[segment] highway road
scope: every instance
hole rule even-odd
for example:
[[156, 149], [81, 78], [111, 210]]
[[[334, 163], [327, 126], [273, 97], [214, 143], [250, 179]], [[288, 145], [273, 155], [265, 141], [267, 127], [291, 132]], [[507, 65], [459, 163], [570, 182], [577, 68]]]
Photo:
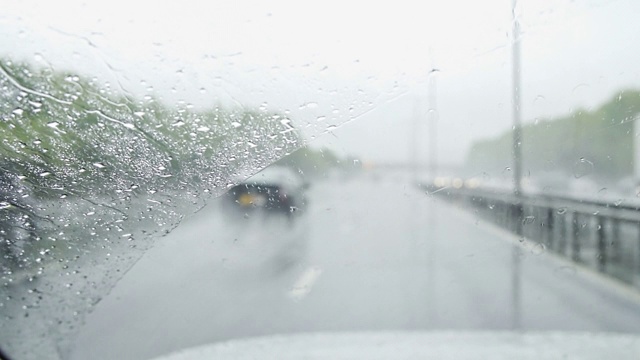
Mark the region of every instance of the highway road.
[[[424, 194], [411, 184], [409, 176], [394, 174], [331, 179], [314, 183], [308, 192], [309, 206], [305, 214], [291, 224], [284, 219], [258, 215], [232, 216], [221, 201], [214, 201], [158, 241], [97, 306], [81, 330], [72, 353], [74, 359], [148, 359], [183, 348], [230, 339], [281, 333], [389, 330], [465, 331], [470, 330], [512, 330], [514, 326], [526, 331], [640, 332], [640, 297], [637, 292], [548, 253], [541, 246], [519, 241], [513, 236], [476, 217], [473, 212]], [[514, 270], [518, 275], [518, 292], [514, 293]]]

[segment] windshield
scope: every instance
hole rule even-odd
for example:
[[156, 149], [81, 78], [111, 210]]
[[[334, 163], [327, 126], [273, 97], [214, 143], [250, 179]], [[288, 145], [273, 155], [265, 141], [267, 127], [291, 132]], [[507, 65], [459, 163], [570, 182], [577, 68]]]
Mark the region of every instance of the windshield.
[[639, 53], [632, 44], [640, 28], [635, 18], [640, 6], [633, 0], [361, 2], [327, 1], [321, 3], [240, 1], [232, 3], [87, 2], [67, 0], [42, 4], [32, 1], [2, 3], [0, 31], [0, 350], [9, 359], [151, 359], [193, 347], [261, 336], [386, 331], [591, 333], [636, 335], [640, 329], [640, 160], [638, 151], [640, 100]]

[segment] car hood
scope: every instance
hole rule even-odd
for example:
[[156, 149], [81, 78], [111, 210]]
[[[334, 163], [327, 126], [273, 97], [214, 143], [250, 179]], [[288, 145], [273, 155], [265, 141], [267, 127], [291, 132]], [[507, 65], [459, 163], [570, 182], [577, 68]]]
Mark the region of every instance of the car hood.
[[454, 359], [458, 360], [485, 359], [579, 359], [583, 360], [596, 359], [640, 359], [640, 337], [633, 335], [553, 332], [547, 333], [483, 332], [360, 332], [356, 333], [313, 333], [289, 335], [281, 335], [234, 340], [188, 349], [158, 358], [156, 360], [233, 359], [276, 359], [280, 360], [295, 359], [317, 360], [321, 359]]

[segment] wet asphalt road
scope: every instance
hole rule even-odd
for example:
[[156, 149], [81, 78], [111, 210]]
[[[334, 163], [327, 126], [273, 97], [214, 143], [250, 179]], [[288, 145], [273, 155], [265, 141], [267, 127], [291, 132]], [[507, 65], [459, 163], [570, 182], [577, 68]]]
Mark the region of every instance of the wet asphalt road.
[[[516, 241], [513, 236], [475, 217], [472, 213], [424, 194], [411, 185], [408, 176], [397, 174], [334, 179], [315, 183], [308, 193], [310, 203], [306, 213], [291, 224], [281, 217], [265, 217], [258, 214], [235, 216], [218, 200], [188, 219], [169, 235], [159, 240], [87, 318], [73, 352], [74, 359], [148, 359], [180, 349], [228, 339], [282, 333], [320, 331], [405, 330], [511, 330], [515, 324], [528, 331], [569, 331], [640, 332], [640, 297], [637, 293], [547, 253], [539, 247]], [[520, 302], [514, 307], [514, 246], [520, 255]]]

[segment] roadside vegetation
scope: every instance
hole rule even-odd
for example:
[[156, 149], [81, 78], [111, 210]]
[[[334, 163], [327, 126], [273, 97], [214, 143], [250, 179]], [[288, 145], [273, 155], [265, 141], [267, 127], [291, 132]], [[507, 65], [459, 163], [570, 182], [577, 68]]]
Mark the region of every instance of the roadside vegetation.
[[5, 266], [30, 268], [55, 260], [59, 263], [73, 262], [91, 252], [93, 258], [106, 257], [120, 259], [125, 269], [140, 251], [150, 246], [150, 238], [170, 231], [184, 216], [204, 206], [206, 199], [223, 193], [240, 174], [258, 170], [301, 147], [303, 143], [291, 120], [282, 114], [241, 107], [228, 108], [217, 106], [199, 111], [184, 103], [168, 104], [151, 95], [138, 99], [117, 85], [101, 83], [95, 78], [44, 68], [39, 68], [5, 59], [0, 61], [0, 173], [2, 181], [0, 188], [0, 252]]
[[[638, 118], [640, 111], [640, 92], [635, 90], [627, 90], [617, 93], [599, 107], [592, 109], [578, 109], [567, 115], [549, 119], [543, 119], [523, 126], [523, 139], [522, 143], [523, 167], [525, 174], [532, 176], [542, 176], [549, 173], [560, 173], [576, 178], [588, 176], [596, 181], [610, 181], [632, 176], [634, 169], [634, 123]], [[497, 171], [511, 167], [512, 131], [506, 131], [496, 138], [477, 141], [470, 149], [466, 161], [466, 166], [476, 172], [481, 172], [491, 168]]]
[[0, 145], [3, 171], [19, 174], [39, 195], [59, 195], [71, 193], [85, 196], [87, 192], [109, 194], [134, 188], [138, 190], [159, 190], [164, 187], [176, 185], [211, 188], [224, 186], [233, 173], [246, 166], [260, 167], [300, 147], [300, 140], [289, 118], [276, 113], [267, 113], [245, 108], [227, 109], [217, 107], [202, 111], [192, 111], [188, 105], [171, 107], [152, 97], [136, 99], [122, 91], [81, 76], [44, 69], [35, 70], [26, 65], [0, 60], [0, 135], [3, 141]]

